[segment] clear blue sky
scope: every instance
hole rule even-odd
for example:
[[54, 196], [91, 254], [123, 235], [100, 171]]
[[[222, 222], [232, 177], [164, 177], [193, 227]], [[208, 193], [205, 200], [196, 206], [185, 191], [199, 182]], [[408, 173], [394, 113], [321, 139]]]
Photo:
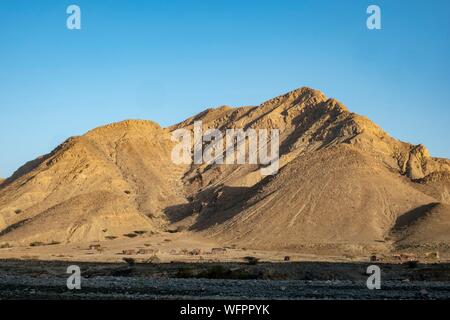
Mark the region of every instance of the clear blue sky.
[[[450, 0], [333, 1], [309, 0], [284, 1], [242, 0], [157, 1], [41, 0], [0, 0], [0, 177], [8, 176], [23, 163], [50, 151], [69, 136], [81, 134], [96, 126], [129, 118], [151, 119], [165, 126], [175, 123], [206, 108], [221, 105], [256, 105], [267, 99], [304, 85], [320, 89], [328, 96], [340, 99], [350, 110], [369, 117], [395, 137], [414, 143], [424, 143], [434, 156], [450, 157]], [[382, 11], [382, 31], [371, 31], [366, 28], [366, 9], [369, 4], [378, 4]], [[66, 30], [66, 7], [71, 4], [80, 5], [82, 13], [82, 31]]]

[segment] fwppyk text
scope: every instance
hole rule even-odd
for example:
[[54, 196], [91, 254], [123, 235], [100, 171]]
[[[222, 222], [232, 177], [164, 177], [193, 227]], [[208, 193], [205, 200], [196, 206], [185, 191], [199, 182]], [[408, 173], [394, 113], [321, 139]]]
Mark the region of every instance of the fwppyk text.
[[270, 310], [269, 312], [270, 305], [238, 304], [226, 304], [221, 307], [207, 306], [197, 306], [188, 304], [185, 306], [181, 307], [180, 312], [181, 315], [196, 315], [205, 316], [209, 318], [213, 316], [214, 312], [221, 313], [228, 315], [270, 315]]

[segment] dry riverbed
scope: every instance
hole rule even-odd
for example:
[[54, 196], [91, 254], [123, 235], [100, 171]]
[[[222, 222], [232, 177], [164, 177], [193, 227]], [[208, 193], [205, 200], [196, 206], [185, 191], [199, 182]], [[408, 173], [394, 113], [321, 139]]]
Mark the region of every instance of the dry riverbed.
[[[251, 264], [247, 262], [237, 263], [154, 263], [137, 264], [117, 263], [99, 263], [47, 261], [1, 260], [0, 265], [0, 299], [7, 299], [446, 299], [450, 298], [450, 266], [446, 264], [379, 264], [382, 271], [382, 290], [369, 290], [366, 286], [366, 268], [370, 263], [288, 262]], [[66, 281], [68, 276], [67, 267], [72, 264], [80, 265], [82, 273], [81, 290], [67, 290]]]

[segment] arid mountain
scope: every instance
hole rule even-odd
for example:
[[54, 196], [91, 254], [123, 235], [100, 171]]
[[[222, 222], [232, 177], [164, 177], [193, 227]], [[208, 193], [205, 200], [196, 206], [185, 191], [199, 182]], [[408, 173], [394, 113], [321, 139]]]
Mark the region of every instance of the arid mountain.
[[2, 238], [8, 241], [18, 241], [22, 243], [33, 241], [47, 242], [52, 241], [60, 242], [86, 240], [97, 240], [137, 231], [155, 232], [166, 224], [163, 212], [166, 207], [186, 202], [182, 189], [181, 179], [183, 168], [173, 166], [170, 157], [172, 145], [168, 131], [149, 121], [126, 121], [95, 129], [80, 137], [71, 138], [57, 148], [51, 153], [26, 164], [2, 185], [0, 191], [0, 212], [3, 225]]
[[[120, 239], [129, 232], [140, 231], [148, 234], [189, 230], [185, 233], [241, 247], [272, 250], [359, 252], [421, 246], [447, 248], [450, 244], [450, 160], [431, 157], [424, 145], [413, 145], [394, 139], [367, 118], [350, 112], [338, 101], [325, 97], [321, 92], [308, 88], [302, 88], [270, 100], [256, 107], [224, 108], [210, 109], [169, 128], [162, 128], [149, 121], [125, 121], [95, 129], [82, 136], [69, 139], [51, 153], [26, 164], [0, 186], [0, 241], [25, 245], [35, 241], [47, 243], [102, 240], [109, 237]], [[174, 144], [171, 140], [171, 131], [182, 128], [191, 129], [197, 120], [202, 120], [204, 129], [217, 128], [224, 132], [228, 128], [280, 129], [280, 170], [275, 176], [262, 176], [259, 165], [225, 165], [209, 164], [182, 166], [173, 164], [170, 157]]]

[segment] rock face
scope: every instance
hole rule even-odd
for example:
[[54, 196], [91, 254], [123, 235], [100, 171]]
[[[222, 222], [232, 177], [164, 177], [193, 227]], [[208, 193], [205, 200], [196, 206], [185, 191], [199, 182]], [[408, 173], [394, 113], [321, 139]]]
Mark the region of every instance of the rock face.
[[376, 241], [381, 242], [385, 240], [386, 233], [395, 223], [397, 218], [403, 213], [435, 200], [416, 190], [396, 174], [391, 172], [383, 166], [382, 162], [375, 160], [351, 145], [341, 144], [299, 157], [287, 164], [277, 176], [267, 181], [263, 180], [250, 193], [244, 204], [244, 209], [225, 222], [206, 231], [226, 241], [234, 241], [246, 246], [268, 249], [286, 248], [300, 250], [319, 243], [324, 247], [332, 249], [354, 244], [370, 247]]
[[[445, 235], [450, 234], [449, 217], [450, 160], [431, 157], [423, 145], [412, 145], [394, 139], [367, 118], [352, 113], [338, 101], [325, 97], [321, 92], [308, 88], [301, 88], [270, 100], [256, 107], [231, 108], [226, 106], [207, 110], [172, 127], [162, 128], [150, 121], [124, 121], [95, 129], [80, 137], [71, 138], [49, 154], [26, 164], [0, 186], [0, 240], [25, 244], [35, 241], [75, 242], [117, 237], [139, 230], [156, 233], [182, 226], [199, 235], [226, 243], [232, 243], [251, 248], [265, 249], [314, 250], [318, 248], [341, 251], [350, 248], [372, 248], [392, 238], [400, 245], [416, 245], [420, 242], [439, 244], [450, 241]], [[183, 166], [173, 164], [170, 157], [173, 146], [171, 132], [180, 128], [191, 128], [198, 119], [202, 121], [204, 129], [215, 128], [224, 131], [228, 128], [280, 129], [280, 171], [274, 176], [261, 176], [259, 164], [227, 165], [206, 164]], [[415, 209], [425, 213], [418, 220], [410, 218]], [[400, 223], [409, 215], [411, 223]], [[433, 237], [434, 228], [439, 236]]]

